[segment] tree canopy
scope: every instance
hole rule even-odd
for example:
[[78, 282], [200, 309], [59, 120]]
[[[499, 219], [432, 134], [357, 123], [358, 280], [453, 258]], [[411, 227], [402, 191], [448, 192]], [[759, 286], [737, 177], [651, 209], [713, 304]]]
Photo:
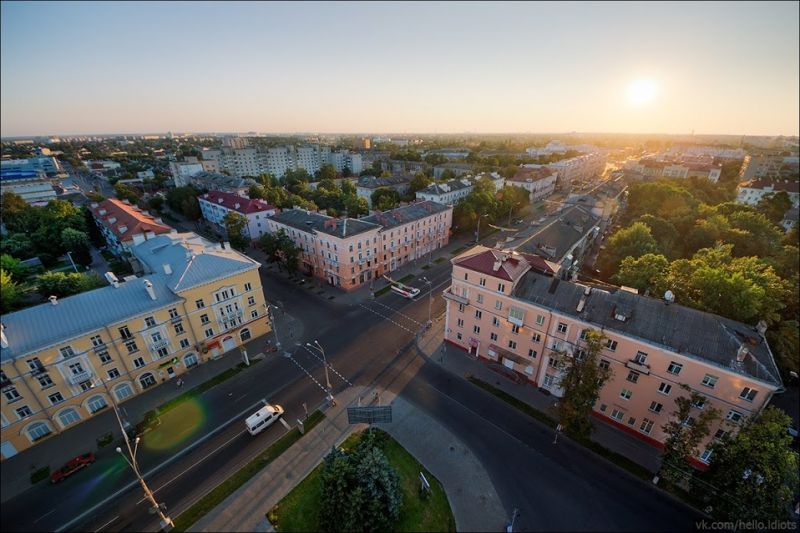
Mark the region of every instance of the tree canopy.
[[224, 216], [223, 221], [229, 241], [233, 247], [240, 251], [247, 249], [249, 242], [249, 237], [246, 231], [248, 220], [244, 215], [234, 211], [230, 211]]

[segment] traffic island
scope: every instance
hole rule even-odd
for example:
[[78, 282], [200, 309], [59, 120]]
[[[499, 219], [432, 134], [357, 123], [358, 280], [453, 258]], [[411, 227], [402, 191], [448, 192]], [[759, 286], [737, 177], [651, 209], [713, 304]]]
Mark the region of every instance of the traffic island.
[[[382, 430], [372, 428], [375, 440], [375, 445], [385, 456], [390, 466], [397, 472], [402, 499], [398, 521], [391, 526], [393, 531], [455, 531], [455, 521], [445, 492], [440, 482], [394, 439]], [[325, 463], [319, 465], [295, 488], [267, 513], [267, 519], [277, 531], [322, 531], [319, 514], [322, 496], [322, 476]], [[347, 438], [341, 446], [341, 450], [346, 454], [352, 454], [364, 437], [365, 432], [358, 432]]]

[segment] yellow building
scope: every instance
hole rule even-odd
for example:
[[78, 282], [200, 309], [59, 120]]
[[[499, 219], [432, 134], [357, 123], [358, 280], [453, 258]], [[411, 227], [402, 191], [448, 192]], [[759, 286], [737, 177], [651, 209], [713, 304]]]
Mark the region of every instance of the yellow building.
[[92, 416], [110, 405], [109, 391], [119, 403], [177, 376], [194, 366], [214, 358], [270, 331], [265, 299], [258, 271], [259, 263], [225, 245], [213, 244], [191, 232], [157, 236], [132, 248], [134, 262], [143, 274], [120, 281], [108, 273], [109, 286], [61, 299], [52, 297], [48, 303], [2, 316], [2, 347], [0, 351], [0, 401], [2, 460], [7, 458]]

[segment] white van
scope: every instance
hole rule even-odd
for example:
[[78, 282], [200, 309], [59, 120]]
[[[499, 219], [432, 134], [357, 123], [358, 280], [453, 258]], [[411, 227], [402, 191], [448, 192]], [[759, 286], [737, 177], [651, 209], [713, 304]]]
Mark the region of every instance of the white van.
[[246, 425], [248, 432], [252, 435], [256, 435], [268, 427], [280, 418], [280, 416], [284, 413], [284, 409], [281, 406], [268, 404], [246, 419]]

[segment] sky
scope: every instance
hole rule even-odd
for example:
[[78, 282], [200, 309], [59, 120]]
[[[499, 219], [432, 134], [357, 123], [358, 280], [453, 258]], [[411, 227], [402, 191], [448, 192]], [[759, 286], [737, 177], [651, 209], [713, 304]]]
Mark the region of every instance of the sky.
[[102, 2], [1, 2], [0, 7], [0, 135], [5, 136], [136, 132], [502, 133], [589, 132], [798, 135], [800, 111], [798, 2], [558, 2], [554, 3], [436, 2], [223, 3], [209, 2]]

